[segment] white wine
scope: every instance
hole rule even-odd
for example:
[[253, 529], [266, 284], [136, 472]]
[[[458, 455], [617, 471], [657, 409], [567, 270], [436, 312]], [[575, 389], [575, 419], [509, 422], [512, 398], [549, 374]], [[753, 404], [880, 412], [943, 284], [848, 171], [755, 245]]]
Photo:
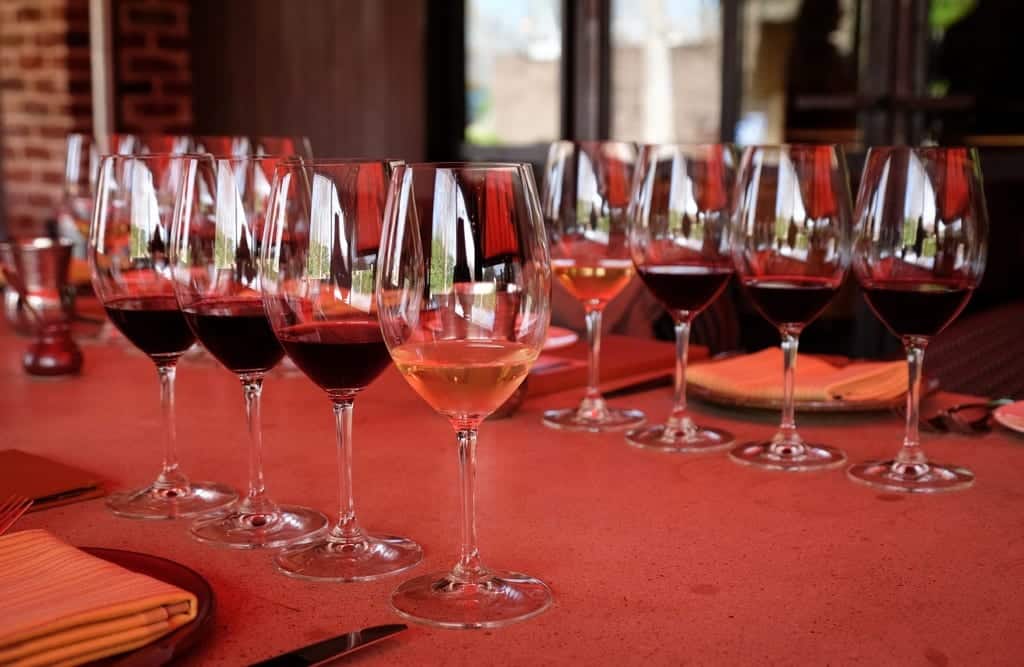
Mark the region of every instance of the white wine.
[[538, 351], [519, 342], [497, 340], [449, 340], [421, 343], [406, 343], [391, 350], [395, 364], [416, 392], [438, 412], [452, 420], [459, 428], [474, 426], [504, 403], [520, 385], [538, 355]]

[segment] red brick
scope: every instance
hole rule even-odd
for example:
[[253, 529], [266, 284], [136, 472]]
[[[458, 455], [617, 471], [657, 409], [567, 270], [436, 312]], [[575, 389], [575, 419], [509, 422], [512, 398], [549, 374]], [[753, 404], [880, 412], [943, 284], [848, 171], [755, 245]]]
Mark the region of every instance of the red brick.
[[159, 48], [167, 50], [177, 50], [186, 51], [190, 48], [191, 40], [187, 37], [165, 36], [159, 36], [157, 42]]
[[25, 87], [25, 81], [19, 78], [9, 78], [5, 79], [0, 79], [0, 90], [13, 91], [23, 90]]
[[48, 206], [53, 204], [56, 198], [55, 196], [43, 194], [33, 193], [28, 195], [27, 200], [29, 204], [37, 206]]
[[147, 56], [139, 56], [130, 59], [129, 66], [132, 71], [137, 73], [148, 74], [170, 73], [179, 71], [179, 65], [175, 62], [166, 58]]
[[54, 81], [47, 79], [41, 79], [43, 80], [38, 80], [33, 83], [33, 90], [44, 93], [52, 93], [57, 91], [57, 87]]
[[20, 57], [19, 62], [20, 67], [24, 69], [37, 69], [43, 66], [43, 57], [37, 54], [25, 54]]
[[18, 9], [15, 13], [15, 20], [19, 22], [39, 21], [42, 17], [42, 13], [40, 9], [35, 7], [25, 6]]
[[46, 148], [38, 146], [26, 146], [23, 151], [24, 158], [48, 160], [52, 157], [51, 151]]
[[[48, 126], [44, 126], [39, 128], [38, 129], [38, 134], [44, 138], [59, 139], [65, 139], [69, 131], [66, 127]], [[10, 135], [9, 129], [6, 134]]]
[[146, 34], [138, 32], [127, 32], [121, 31], [116, 36], [116, 47], [118, 50], [126, 48], [140, 48], [145, 46], [147, 39]]
[[41, 181], [46, 184], [63, 186], [65, 181], [65, 177], [63, 173], [50, 171], [51, 172], [44, 172], [41, 176]]
[[[15, 168], [12, 169], [9, 165], [5, 165], [3, 176], [6, 181], [13, 183], [27, 183], [33, 181], [33, 175], [30, 170], [22, 168], [19, 169]], [[6, 193], [8, 198], [12, 198], [14, 194], [10, 193]]]
[[179, 111], [180, 107], [177, 102], [143, 102], [133, 105], [136, 111], [147, 116], [171, 116], [176, 115]]
[[174, 97], [191, 97], [193, 89], [191, 82], [185, 81], [163, 81], [160, 87], [161, 91], [166, 95]]
[[0, 37], [0, 46], [5, 47], [14, 47], [22, 45], [25, 41], [25, 36], [20, 34], [2, 34]]
[[72, 94], [91, 94], [91, 79], [74, 78], [68, 81], [68, 92]]
[[49, 105], [41, 102], [33, 101], [30, 101], [22, 103], [21, 109], [24, 113], [31, 114], [47, 114], [50, 110]]
[[64, 42], [64, 34], [53, 32], [48, 33], [44, 32], [35, 35], [35, 44], [42, 47], [47, 47], [56, 46]]
[[165, 26], [176, 25], [178, 22], [178, 14], [172, 9], [161, 9], [129, 8], [127, 14], [128, 21], [140, 26]]

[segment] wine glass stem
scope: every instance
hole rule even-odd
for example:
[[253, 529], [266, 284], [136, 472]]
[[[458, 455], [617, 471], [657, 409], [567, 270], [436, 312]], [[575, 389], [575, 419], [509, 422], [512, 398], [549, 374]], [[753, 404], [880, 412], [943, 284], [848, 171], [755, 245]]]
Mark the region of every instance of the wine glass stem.
[[157, 371], [159, 380], [161, 413], [163, 423], [164, 447], [162, 469], [155, 484], [158, 488], [165, 489], [176, 487], [183, 487], [187, 485], [187, 480], [178, 468], [178, 461], [176, 449], [176, 425], [174, 403], [174, 388], [176, 373], [176, 362], [158, 364]]
[[354, 396], [332, 398], [336, 425], [337, 459], [339, 478], [339, 519], [330, 532], [330, 537], [334, 540], [348, 542], [362, 539], [362, 532], [357, 520], [354, 500], [352, 476], [352, 426], [354, 403]]
[[600, 400], [601, 396], [599, 388], [599, 367], [601, 340], [601, 318], [602, 312], [599, 307], [587, 306], [585, 317], [587, 335], [589, 347], [588, 372], [588, 386], [586, 392], [587, 399]]
[[804, 448], [796, 429], [794, 392], [795, 388], [795, 369], [797, 357], [799, 332], [789, 329], [783, 329], [781, 333], [782, 339], [781, 344], [784, 366], [783, 401], [782, 416], [778, 434], [775, 436], [773, 446], [778, 454], [799, 455]]
[[265, 488], [262, 458], [262, 427], [260, 411], [263, 378], [263, 374], [254, 374], [241, 377], [244, 396], [248, 431], [250, 443], [249, 452], [249, 487], [247, 497], [243, 502], [243, 513], [259, 513], [272, 511], [272, 507], [265, 495]]
[[677, 428], [682, 428], [686, 415], [687, 409], [686, 386], [686, 372], [690, 331], [690, 321], [688, 317], [678, 316], [675, 323], [676, 359], [674, 381], [674, 401], [669, 423]]
[[461, 549], [459, 559], [453, 570], [452, 575], [456, 580], [464, 582], [476, 582], [485, 572], [478, 550], [475, 517], [476, 487], [476, 456], [477, 434], [476, 428], [458, 429], [456, 433], [458, 447], [461, 493], [462, 527]]
[[905, 437], [901, 448], [896, 458], [898, 464], [918, 465], [926, 462], [926, 458], [920, 446], [919, 437], [919, 414], [922, 371], [926, 341], [918, 338], [910, 338], [904, 341], [908, 368], [908, 384]]

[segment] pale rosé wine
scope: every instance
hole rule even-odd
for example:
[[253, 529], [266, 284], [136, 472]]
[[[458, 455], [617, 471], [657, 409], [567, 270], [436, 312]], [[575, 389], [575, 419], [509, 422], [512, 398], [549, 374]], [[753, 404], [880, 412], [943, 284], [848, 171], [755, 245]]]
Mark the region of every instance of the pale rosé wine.
[[515, 341], [449, 340], [420, 343], [406, 343], [391, 350], [392, 357], [398, 369], [407, 379], [416, 392], [438, 412], [450, 418], [472, 422], [482, 419], [502, 405], [520, 385], [538, 355], [537, 350]]
[[580, 301], [606, 303], [612, 299], [628, 284], [634, 273], [634, 265], [630, 259], [602, 259], [593, 263], [581, 263], [574, 259], [553, 259], [551, 263], [554, 274], [565, 288]]

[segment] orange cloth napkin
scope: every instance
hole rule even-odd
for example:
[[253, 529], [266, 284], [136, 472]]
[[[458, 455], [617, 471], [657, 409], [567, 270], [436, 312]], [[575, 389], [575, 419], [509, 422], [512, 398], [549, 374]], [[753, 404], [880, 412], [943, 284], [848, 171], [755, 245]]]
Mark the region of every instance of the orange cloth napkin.
[[25, 530], [0, 537], [0, 665], [34, 666], [39, 665], [76, 665], [134, 649], [149, 643], [194, 619], [197, 611], [197, 600], [193, 594], [177, 587], [131, 571], [80, 551], [43, 530]]
[[[908, 382], [905, 363], [901, 361], [887, 362], [858, 362], [839, 367], [821, 358], [810, 355], [799, 355], [796, 366], [795, 400], [804, 402], [834, 400], [857, 401], [881, 401], [898, 398], [906, 393]], [[783, 362], [781, 349], [769, 348], [756, 353], [688, 367], [687, 381], [711, 391], [730, 397], [769, 400], [781, 400], [783, 391]]]

